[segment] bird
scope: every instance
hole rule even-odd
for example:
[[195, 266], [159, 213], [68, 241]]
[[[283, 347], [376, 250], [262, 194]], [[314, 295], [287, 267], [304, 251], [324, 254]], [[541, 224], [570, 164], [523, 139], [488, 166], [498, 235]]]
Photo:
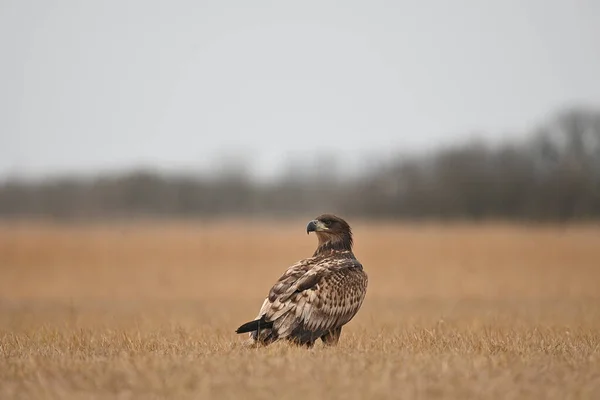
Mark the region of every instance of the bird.
[[247, 345], [266, 346], [277, 341], [285, 341], [311, 349], [320, 338], [325, 346], [334, 346], [338, 344], [343, 326], [352, 320], [361, 307], [367, 291], [368, 277], [360, 263], [353, 253], [353, 237], [351, 228], [345, 220], [333, 214], [323, 214], [307, 223], [306, 229], [307, 235], [314, 231], [318, 239], [318, 245], [312, 256], [301, 260], [290, 266], [273, 285], [263, 302], [257, 317], [253, 320], [242, 325], [236, 330], [236, 334], [249, 333]]

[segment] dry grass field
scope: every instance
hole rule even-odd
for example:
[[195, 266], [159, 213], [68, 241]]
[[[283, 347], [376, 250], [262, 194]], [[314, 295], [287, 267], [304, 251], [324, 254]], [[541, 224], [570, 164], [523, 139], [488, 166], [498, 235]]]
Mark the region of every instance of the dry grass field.
[[600, 228], [591, 226], [551, 227], [449, 224], [391, 225], [354, 221], [355, 252], [371, 278], [362, 311], [345, 327], [338, 348], [323, 348], [320, 342], [311, 351], [278, 344], [262, 349], [245, 349], [234, 329], [255, 316], [271, 284], [293, 262], [311, 254], [317, 240], [303, 231], [307, 221], [256, 220], [248, 221], [141, 223], [94, 225], [57, 225], [41, 223], [0, 223], [0, 398], [64, 399], [319, 398], [370, 399], [397, 398], [530, 398], [551, 399], [600, 398]]

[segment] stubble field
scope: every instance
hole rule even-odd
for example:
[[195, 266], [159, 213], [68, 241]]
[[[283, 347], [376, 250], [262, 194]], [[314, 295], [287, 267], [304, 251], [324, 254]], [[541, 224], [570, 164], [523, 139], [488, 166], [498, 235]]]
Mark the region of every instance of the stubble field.
[[306, 221], [251, 220], [233, 221], [66, 225], [38, 223], [0, 223], [0, 398], [70, 399], [309, 398], [377, 399], [382, 398], [542, 398], [547, 399], [600, 398], [600, 227], [530, 227], [499, 224], [472, 225], [460, 224], [378, 224], [354, 221], [355, 251], [370, 278], [367, 296], [359, 314], [344, 328], [338, 348], [324, 348], [320, 342], [311, 351], [279, 344], [262, 349], [245, 349], [234, 329], [254, 317], [271, 285], [290, 264], [313, 253], [317, 238], [304, 232]]

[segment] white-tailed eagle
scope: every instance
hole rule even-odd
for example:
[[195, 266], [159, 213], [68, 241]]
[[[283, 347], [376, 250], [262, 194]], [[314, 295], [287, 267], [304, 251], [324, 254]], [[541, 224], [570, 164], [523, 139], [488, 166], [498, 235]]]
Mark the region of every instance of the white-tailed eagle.
[[307, 233], [315, 232], [318, 238], [318, 246], [312, 257], [300, 261], [288, 268], [270, 290], [255, 320], [245, 323], [237, 329], [236, 333], [249, 333], [251, 343], [266, 345], [278, 340], [287, 340], [310, 347], [320, 338], [327, 345], [334, 345], [338, 343], [342, 328], [346, 324], [354, 317], [360, 308], [365, 297], [368, 281], [367, 276], [352, 250], [353, 241], [351, 229], [347, 222], [335, 215], [325, 214], [309, 222], [307, 226]]

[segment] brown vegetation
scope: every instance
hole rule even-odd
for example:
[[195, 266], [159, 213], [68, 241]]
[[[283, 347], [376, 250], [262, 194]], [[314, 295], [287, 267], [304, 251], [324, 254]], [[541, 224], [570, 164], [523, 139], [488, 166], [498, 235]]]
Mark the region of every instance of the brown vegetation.
[[220, 169], [207, 176], [197, 173], [169, 173], [151, 170], [123, 171], [95, 176], [65, 176], [30, 181], [16, 177], [0, 181], [0, 218], [11, 219], [38, 217], [77, 221], [137, 218], [170, 218], [281, 215], [286, 217], [310, 214], [318, 215], [325, 209], [338, 211], [347, 217], [420, 219], [477, 220], [499, 219], [517, 221], [576, 222], [600, 219], [600, 110], [573, 108], [560, 113], [519, 140], [494, 145], [480, 141], [459, 143], [424, 154], [399, 154], [390, 158], [364, 155], [360, 162], [366, 164], [354, 171], [345, 153], [336, 149], [323, 149], [313, 154], [314, 160], [303, 157], [300, 163], [291, 165], [287, 172], [272, 181], [260, 183], [250, 177], [251, 165]]
[[5, 223], [0, 229], [0, 398], [145, 398], [337, 398], [600, 398], [600, 229], [593, 227], [528, 227], [497, 224], [477, 225], [395, 225], [354, 222], [355, 250], [371, 279], [363, 308], [344, 330], [338, 348], [326, 349], [320, 343], [311, 351], [280, 344], [261, 350], [243, 348], [234, 328], [255, 316], [268, 289], [289, 264], [312, 253], [316, 238], [304, 234], [305, 221], [260, 220], [248, 221], [213, 221], [209, 223], [134, 223], [115, 225], [68, 225]]

